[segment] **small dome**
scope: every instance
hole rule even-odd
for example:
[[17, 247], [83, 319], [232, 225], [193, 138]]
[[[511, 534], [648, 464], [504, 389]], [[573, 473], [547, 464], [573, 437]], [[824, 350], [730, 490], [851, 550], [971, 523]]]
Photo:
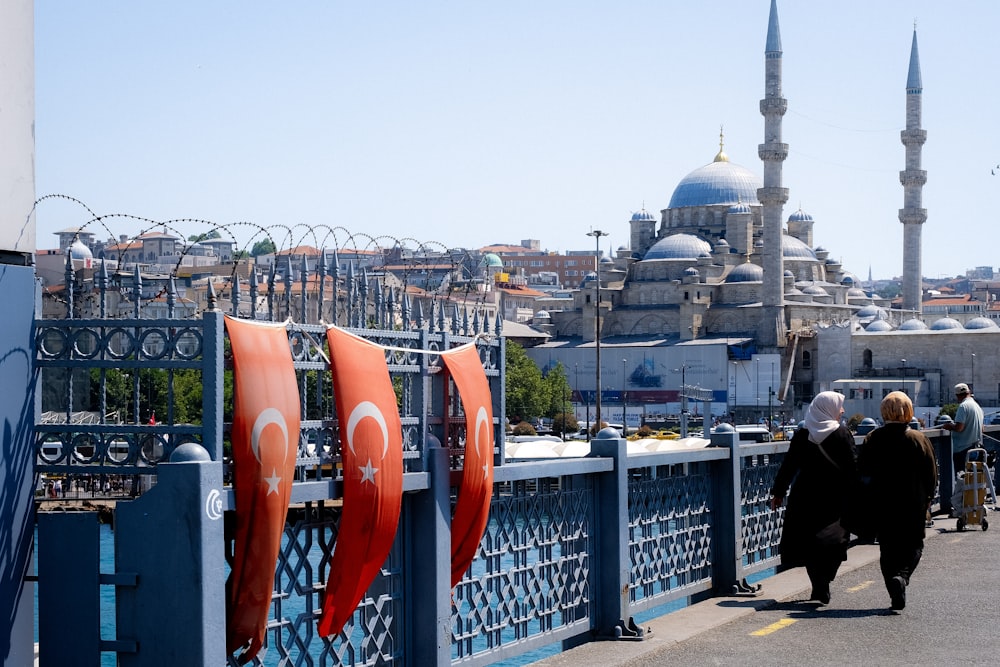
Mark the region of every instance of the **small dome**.
[[892, 331], [893, 329], [892, 325], [887, 321], [883, 319], [876, 319], [865, 327], [865, 331], [871, 332]]
[[534, 316], [534, 320], [546, 320], [551, 319], [549, 312], [545, 310], [539, 310]]
[[666, 237], [656, 242], [647, 252], [644, 258], [645, 260], [658, 259], [695, 259], [704, 253], [710, 253], [711, 247], [706, 241], [694, 235], [683, 233], [678, 233]]
[[807, 259], [816, 260], [817, 258], [813, 250], [806, 244], [800, 240], [792, 236], [785, 234], [782, 239], [782, 254], [785, 259]]
[[717, 249], [726, 249], [727, 252], [730, 247], [725, 238], [721, 238], [716, 242], [715, 247]]
[[798, 210], [790, 215], [787, 222], [813, 222], [812, 216], [804, 212], [800, 207]]
[[899, 330], [904, 331], [919, 331], [928, 329], [927, 325], [921, 320], [917, 318], [912, 318], [907, 320], [900, 325]]
[[784, 279], [789, 277], [794, 278], [794, 276], [793, 272], [787, 269], [785, 269], [783, 275]]
[[728, 214], [749, 214], [753, 212], [749, 205], [741, 201], [736, 204], [732, 205], [728, 210]]
[[639, 211], [633, 213], [631, 217], [631, 221], [654, 221], [655, 223], [656, 218], [652, 213], [648, 211], [643, 208]]
[[763, 269], [758, 265], [748, 262], [735, 266], [725, 279], [725, 283], [759, 282], [763, 280]]
[[606, 256], [602, 256], [600, 260], [601, 265], [602, 264], [613, 264], [613, 261], [610, 257]]
[[961, 323], [954, 319], [949, 317], [943, 317], [934, 322], [930, 327], [930, 330], [938, 331], [945, 330], [962, 329]]
[[856, 316], [859, 318], [863, 319], [879, 317], [884, 317], [885, 313], [884, 309], [879, 307], [874, 304], [868, 304], [857, 311]]
[[597, 274], [594, 272], [590, 272], [584, 277], [583, 282], [591, 281], [595, 281], [597, 278]]
[[861, 298], [867, 298], [868, 295], [861, 289], [856, 287], [853, 287], [847, 290], [847, 297], [852, 298], [856, 297]]
[[497, 255], [493, 253], [488, 253], [483, 256], [479, 266], [502, 268], [503, 266], [501, 258]]
[[818, 285], [811, 285], [801, 290], [805, 294], [815, 296], [829, 296], [829, 293], [823, 288]]
[[71, 258], [75, 260], [81, 260], [92, 259], [93, 257], [92, 251], [78, 238], [69, 247]]
[[970, 320], [966, 322], [965, 329], [969, 330], [990, 329], [998, 328], [997, 324], [994, 320], [981, 316], [970, 319]]
[[846, 286], [854, 286], [855, 282], [853, 277], [849, 275], [845, 275], [840, 283]]
[[700, 275], [698, 270], [694, 267], [689, 267], [684, 271], [684, 275], [688, 276], [692, 276], [696, 277]]

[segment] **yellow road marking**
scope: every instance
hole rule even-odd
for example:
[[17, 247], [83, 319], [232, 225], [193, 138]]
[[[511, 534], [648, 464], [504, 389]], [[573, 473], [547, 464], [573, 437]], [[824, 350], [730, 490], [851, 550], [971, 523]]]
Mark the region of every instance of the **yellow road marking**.
[[871, 586], [875, 582], [871, 580], [868, 580], [856, 586], [845, 589], [851, 593], [858, 592], [867, 588]]
[[750, 633], [751, 636], [765, 636], [777, 631], [798, 621], [795, 619], [785, 618], [764, 628]]

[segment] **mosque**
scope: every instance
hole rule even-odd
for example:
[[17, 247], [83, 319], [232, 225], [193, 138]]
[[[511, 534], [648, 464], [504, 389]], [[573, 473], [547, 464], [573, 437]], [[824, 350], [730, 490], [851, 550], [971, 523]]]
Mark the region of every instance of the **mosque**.
[[628, 248], [621, 247], [614, 258], [601, 256], [597, 269], [574, 294], [573, 307], [538, 313], [534, 322], [553, 337], [527, 352], [544, 370], [560, 362], [566, 370], [579, 415], [599, 398], [605, 407], [602, 419], [636, 426], [652, 413], [676, 414], [683, 405], [703, 414], [732, 414], [741, 422], [772, 416], [796, 420], [816, 392], [833, 389], [844, 392], [846, 412], [877, 416], [879, 400], [891, 390], [902, 389], [914, 398], [921, 419], [936, 414], [940, 406], [954, 400], [949, 391], [956, 382], [978, 383], [980, 403], [997, 405], [997, 368], [990, 350], [1000, 343], [1000, 329], [993, 320], [960, 322], [950, 318], [925, 323], [921, 313], [921, 229], [928, 216], [920, 201], [928, 173], [921, 168], [921, 150], [927, 134], [921, 126], [922, 87], [916, 32], [914, 28], [906, 85], [905, 129], [900, 132], [904, 147], [903, 204], [898, 217], [903, 227], [902, 308], [892, 308], [813, 241], [814, 218], [801, 209], [783, 216], [790, 190], [782, 186], [782, 166], [789, 149], [782, 139], [782, 119], [788, 104], [782, 93], [782, 52], [776, 0], [771, 1], [765, 47], [765, 94], [759, 105], [764, 119], [764, 142], [758, 146], [764, 177], [729, 160], [720, 132], [719, 150], [712, 161], [683, 177], [659, 217], [644, 209], [631, 216]]

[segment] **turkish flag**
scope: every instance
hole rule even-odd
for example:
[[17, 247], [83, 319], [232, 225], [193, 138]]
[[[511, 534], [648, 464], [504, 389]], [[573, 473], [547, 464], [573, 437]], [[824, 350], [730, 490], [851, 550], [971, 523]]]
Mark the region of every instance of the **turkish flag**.
[[251, 660], [262, 647], [274, 588], [276, 565], [290, 498], [300, 432], [299, 394], [285, 325], [245, 321], [226, 316], [225, 323], [231, 344], [234, 381], [234, 414], [231, 434], [236, 512], [236, 528], [233, 565], [227, 584], [227, 652], [244, 649], [238, 658], [241, 665]]
[[441, 358], [459, 393], [466, 422], [466, 439], [462, 480], [458, 493], [451, 529], [451, 586], [457, 585], [475, 557], [488, 521], [490, 505], [493, 492], [493, 442], [494, 438], [492, 404], [490, 388], [475, 344], [468, 344], [442, 353]]
[[403, 472], [402, 453], [402, 428], [394, 392], [383, 350], [380, 346], [332, 326], [327, 328], [343, 468], [343, 505], [335, 549], [331, 561], [322, 611], [318, 626], [321, 635], [328, 636], [341, 632], [388, 556], [395, 538], [401, 509]]

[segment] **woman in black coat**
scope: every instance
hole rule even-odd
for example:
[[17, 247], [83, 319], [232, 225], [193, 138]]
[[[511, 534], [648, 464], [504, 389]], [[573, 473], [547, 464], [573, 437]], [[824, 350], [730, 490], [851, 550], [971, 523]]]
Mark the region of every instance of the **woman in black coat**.
[[848, 535], [840, 524], [856, 485], [855, 447], [852, 433], [839, 422], [843, 411], [843, 394], [828, 391], [818, 394], [808, 408], [803, 427], [794, 434], [771, 491], [771, 508], [778, 509], [788, 494], [780, 545], [782, 568], [805, 566], [812, 585], [811, 599], [827, 605], [830, 600], [830, 585], [846, 555]]
[[862, 447], [858, 463], [869, 515], [877, 513], [879, 521], [873, 521], [880, 548], [880, 567], [893, 609], [900, 610], [906, 606], [906, 591], [910, 578], [921, 558], [925, 533], [927, 511], [937, 489], [937, 468], [933, 445], [919, 430], [908, 428], [913, 415], [913, 405], [904, 392], [892, 392], [883, 399], [880, 409], [885, 425], [868, 434]]

